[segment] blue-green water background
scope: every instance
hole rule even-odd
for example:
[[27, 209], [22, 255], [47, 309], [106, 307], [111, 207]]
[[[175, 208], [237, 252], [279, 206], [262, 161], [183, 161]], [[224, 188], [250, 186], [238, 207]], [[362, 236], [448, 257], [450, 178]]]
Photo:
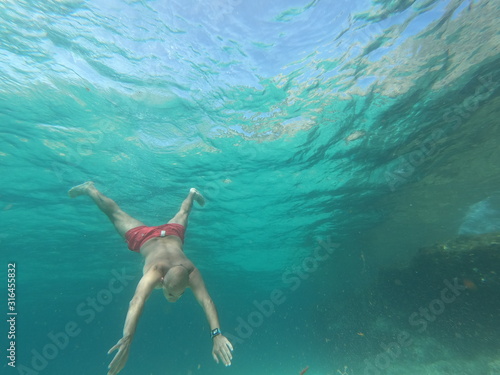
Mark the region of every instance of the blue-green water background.
[[[499, 1], [280, 1], [276, 2], [228, 0], [208, 1], [6, 1], [0, 2], [0, 157], [3, 186], [0, 198], [2, 276], [9, 262], [17, 263], [17, 364], [32, 367], [33, 355], [51, 342], [47, 335], [63, 331], [69, 321], [80, 329], [39, 374], [104, 374], [111, 358], [105, 353], [120, 338], [127, 307], [141, 273], [140, 255], [129, 251], [104, 215], [85, 197], [72, 200], [65, 193], [72, 186], [90, 179], [129, 213], [150, 225], [162, 224], [174, 214], [190, 187], [197, 187], [207, 197], [207, 206], [193, 209], [184, 250], [201, 271], [219, 311], [223, 331], [235, 335], [238, 324], [257, 310], [254, 303], [269, 299], [273, 289], [282, 290], [286, 299], [235, 348], [233, 365], [228, 370], [214, 363], [204, 315], [190, 294], [174, 305], [167, 304], [160, 293], [154, 293], [145, 308], [124, 374], [297, 374], [307, 365], [311, 374], [335, 374], [346, 365], [351, 373], [362, 373], [364, 354], [355, 340], [378, 340], [347, 330], [341, 338], [329, 329], [348, 298], [371, 282], [381, 265], [405, 264], [421, 246], [456, 237], [470, 206], [497, 192], [500, 180], [498, 90], [500, 79]], [[133, 277], [123, 290], [112, 295], [111, 303], [91, 309], [89, 300], [108, 288], [114, 272], [123, 272]], [[331, 257], [312, 266], [308, 264], [320, 240], [337, 244]], [[283, 276], [307, 267], [306, 277], [294, 291]], [[384, 373], [405, 373], [404, 365], [396, 361]], [[414, 366], [432, 365], [432, 359], [421, 357]], [[2, 373], [18, 373], [2, 360]], [[81, 313], [89, 307], [95, 315]]]

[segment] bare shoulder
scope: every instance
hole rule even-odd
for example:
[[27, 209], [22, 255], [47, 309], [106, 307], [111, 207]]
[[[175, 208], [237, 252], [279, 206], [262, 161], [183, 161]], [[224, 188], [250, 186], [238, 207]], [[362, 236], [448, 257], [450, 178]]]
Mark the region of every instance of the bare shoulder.
[[201, 278], [201, 274], [197, 267], [195, 266], [193, 266], [193, 268], [189, 275], [190, 276], [190, 280], [192, 279]]
[[191, 288], [195, 287], [201, 284], [203, 284], [203, 280], [201, 274], [199, 270], [195, 265], [192, 271], [189, 276], [189, 283]]
[[164, 274], [161, 267], [153, 266], [144, 272], [144, 273], [142, 277], [145, 281], [155, 283], [160, 282]]

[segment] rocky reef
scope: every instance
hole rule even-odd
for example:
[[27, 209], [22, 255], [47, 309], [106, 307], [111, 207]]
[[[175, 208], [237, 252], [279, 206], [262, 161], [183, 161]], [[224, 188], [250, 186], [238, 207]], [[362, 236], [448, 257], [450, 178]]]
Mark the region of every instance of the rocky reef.
[[[349, 355], [354, 347], [361, 356], [377, 355], [396, 342], [403, 332], [409, 347], [403, 351], [403, 344], [398, 344], [402, 358], [417, 357], [423, 362], [437, 360], [445, 352], [447, 356], [458, 355], [462, 358], [495, 354], [500, 346], [500, 233], [461, 236], [451, 240], [421, 249], [407, 266], [400, 268], [393, 267], [379, 270], [378, 275], [368, 287], [352, 295], [348, 302], [341, 307], [328, 309], [319, 320], [327, 324], [332, 350], [340, 354]], [[419, 342], [433, 342], [431, 350], [426, 350]]]

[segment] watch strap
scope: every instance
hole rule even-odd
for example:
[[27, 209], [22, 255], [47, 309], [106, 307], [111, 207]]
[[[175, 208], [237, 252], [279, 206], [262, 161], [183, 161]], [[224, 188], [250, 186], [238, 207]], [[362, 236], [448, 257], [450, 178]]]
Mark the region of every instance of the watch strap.
[[211, 338], [215, 338], [213, 337], [217, 336], [221, 334], [221, 332], [219, 328], [214, 328], [216, 329], [211, 330], [211, 335], [210, 333]]

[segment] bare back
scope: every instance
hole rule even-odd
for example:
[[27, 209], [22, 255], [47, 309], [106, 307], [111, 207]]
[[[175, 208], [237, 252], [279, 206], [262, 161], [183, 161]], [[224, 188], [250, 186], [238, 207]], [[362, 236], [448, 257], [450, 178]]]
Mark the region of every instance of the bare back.
[[153, 267], [157, 269], [163, 277], [172, 266], [182, 265], [191, 273], [195, 268], [194, 264], [186, 257], [183, 251], [181, 240], [175, 236], [167, 236], [165, 237], [158, 237], [150, 239], [141, 247], [140, 252], [145, 257], [145, 263], [143, 269], [143, 275]]

